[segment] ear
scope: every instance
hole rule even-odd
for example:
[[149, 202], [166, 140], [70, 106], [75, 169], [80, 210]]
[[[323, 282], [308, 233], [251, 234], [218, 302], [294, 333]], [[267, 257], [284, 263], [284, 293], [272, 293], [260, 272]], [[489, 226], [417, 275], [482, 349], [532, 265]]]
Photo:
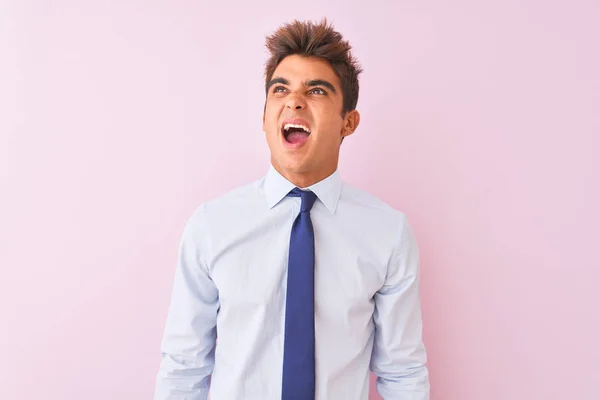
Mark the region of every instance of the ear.
[[360, 122], [360, 113], [356, 110], [352, 110], [347, 113], [344, 119], [344, 126], [342, 130], [342, 136], [345, 137], [350, 135], [354, 133], [358, 126]]

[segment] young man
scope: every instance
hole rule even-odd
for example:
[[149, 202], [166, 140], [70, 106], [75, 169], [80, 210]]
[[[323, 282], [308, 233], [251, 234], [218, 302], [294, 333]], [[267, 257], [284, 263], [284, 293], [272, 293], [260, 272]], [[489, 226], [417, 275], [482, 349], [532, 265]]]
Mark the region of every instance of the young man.
[[271, 152], [271, 167], [264, 178], [197, 207], [183, 232], [170, 307], [162, 347], [162, 360], [156, 386], [156, 400], [205, 400], [210, 392], [211, 400], [368, 400], [369, 369], [377, 375], [377, 390], [385, 400], [429, 400], [429, 380], [423, 341], [419, 289], [419, 259], [417, 243], [405, 215], [374, 197], [343, 182], [337, 169], [341, 142], [355, 131], [360, 121], [357, 105], [360, 68], [350, 53], [350, 45], [325, 21], [318, 24], [295, 22], [283, 26], [266, 40], [271, 56], [266, 65], [266, 100], [262, 126]]

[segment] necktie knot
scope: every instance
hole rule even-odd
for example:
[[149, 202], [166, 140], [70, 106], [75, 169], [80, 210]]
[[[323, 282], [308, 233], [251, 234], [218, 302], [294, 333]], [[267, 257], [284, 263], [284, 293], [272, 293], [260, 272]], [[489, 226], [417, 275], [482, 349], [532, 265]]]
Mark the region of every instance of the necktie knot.
[[301, 197], [301, 212], [310, 212], [317, 198], [316, 194], [311, 191], [304, 191], [296, 187], [288, 193], [288, 196], [297, 197]]

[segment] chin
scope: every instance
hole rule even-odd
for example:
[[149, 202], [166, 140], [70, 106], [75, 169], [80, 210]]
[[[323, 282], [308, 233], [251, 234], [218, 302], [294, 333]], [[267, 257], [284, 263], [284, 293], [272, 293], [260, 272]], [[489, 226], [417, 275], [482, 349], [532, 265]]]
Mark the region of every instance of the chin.
[[309, 166], [305, 161], [299, 160], [293, 160], [288, 157], [284, 156], [274, 161], [274, 165], [278, 167], [283, 170], [294, 173], [304, 173], [309, 171]]

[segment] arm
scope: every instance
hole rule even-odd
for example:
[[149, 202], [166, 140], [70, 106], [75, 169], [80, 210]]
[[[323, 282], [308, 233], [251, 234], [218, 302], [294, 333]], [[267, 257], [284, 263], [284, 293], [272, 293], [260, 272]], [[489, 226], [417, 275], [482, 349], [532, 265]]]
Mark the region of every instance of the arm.
[[404, 216], [400, 241], [391, 258], [385, 283], [375, 296], [375, 310], [374, 314], [375, 330], [375, 339], [370, 369], [377, 375], [377, 390], [384, 400], [429, 400], [429, 385], [428, 370], [426, 366], [426, 351], [422, 338], [422, 326], [419, 289], [419, 256], [417, 242], [411, 227]]
[[199, 214], [197, 211], [188, 222], [184, 230], [179, 248], [178, 260], [161, 350], [162, 357], [156, 383], [155, 400], [207, 400], [211, 374], [213, 369], [216, 340], [216, 318], [218, 307], [218, 291], [210, 277], [206, 266], [204, 245], [205, 237], [201, 232], [202, 225], [199, 220]]

